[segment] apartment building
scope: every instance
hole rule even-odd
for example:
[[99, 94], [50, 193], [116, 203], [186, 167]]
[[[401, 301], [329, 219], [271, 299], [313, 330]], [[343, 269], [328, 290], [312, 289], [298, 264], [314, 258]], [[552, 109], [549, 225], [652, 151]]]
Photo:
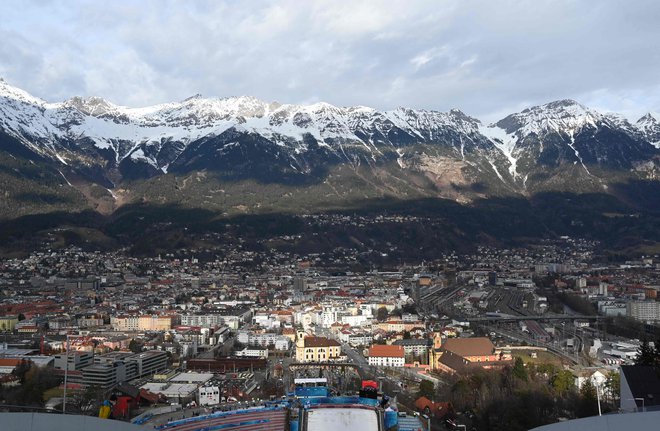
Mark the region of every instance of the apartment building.
[[181, 315], [180, 317], [182, 325], [187, 326], [195, 326], [206, 327], [219, 326], [225, 324], [225, 317], [221, 315], [217, 314], [204, 314], [200, 315]]
[[[54, 355], [54, 369], [65, 370], [67, 367], [69, 371], [79, 370], [93, 364], [94, 357], [93, 352], [87, 351], [70, 351], [68, 354], [65, 352]], [[66, 365], [68, 361], [68, 368]]]
[[152, 375], [167, 367], [167, 352], [154, 350], [139, 353], [121, 352], [112, 352], [107, 354], [94, 357], [94, 363], [81, 369], [83, 377], [83, 384], [98, 386], [105, 388], [111, 387], [119, 383], [129, 381], [141, 377]]
[[369, 365], [375, 366], [394, 367], [403, 367], [405, 363], [405, 352], [403, 346], [391, 345], [374, 345], [368, 349], [368, 359]]
[[650, 321], [660, 321], [660, 302], [654, 301], [631, 301], [627, 303], [626, 314], [630, 317], [638, 320], [647, 322]]
[[173, 317], [171, 316], [145, 315], [139, 316], [120, 316], [111, 318], [111, 325], [114, 330], [119, 331], [166, 331], [172, 329]]

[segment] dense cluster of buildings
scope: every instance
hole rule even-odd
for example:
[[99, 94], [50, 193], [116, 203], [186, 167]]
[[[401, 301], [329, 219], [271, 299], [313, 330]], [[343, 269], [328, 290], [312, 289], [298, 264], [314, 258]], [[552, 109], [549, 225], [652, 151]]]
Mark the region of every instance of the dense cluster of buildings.
[[[529, 314], [529, 320], [520, 320], [515, 330], [541, 344], [552, 342], [555, 332], [533, 318], [553, 312], [546, 294], [539, 291], [539, 283], [551, 283], [556, 292], [567, 292], [594, 304], [603, 316], [624, 315], [647, 322], [660, 321], [657, 293], [660, 277], [658, 262], [651, 258], [619, 265], [599, 266], [591, 263], [593, 244], [585, 241], [566, 239], [539, 245], [537, 249], [509, 250], [481, 248], [473, 255], [448, 254], [435, 263], [414, 267], [404, 266], [392, 272], [329, 273], [315, 267], [314, 255], [283, 260], [281, 255], [268, 261], [268, 267], [254, 273], [242, 269], [236, 262], [258, 257], [249, 251], [231, 259], [199, 261], [195, 258], [162, 257], [150, 259], [136, 259], [118, 254], [88, 253], [71, 249], [0, 262], [0, 329], [9, 344], [0, 350], [0, 359], [31, 360], [66, 373], [68, 384], [108, 388], [128, 382], [140, 383], [147, 392], [166, 394], [175, 383], [203, 388], [205, 398], [221, 394], [209, 380], [191, 383], [175, 382], [167, 370], [193, 368], [212, 374], [230, 369], [264, 367], [267, 359], [289, 357], [300, 363], [346, 362], [348, 349], [358, 350], [372, 367], [413, 368], [427, 372], [461, 373], [475, 367], [496, 368], [512, 363], [512, 353], [504, 343], [495, 343], [487, 337], [476, 337], [468, 322], [443, 315], [473, 317], [488, 314]], [[8, 345], [31, 339], [23, 351]], [[11, 372], [11, 364], [0, 364], [0, 373]]]

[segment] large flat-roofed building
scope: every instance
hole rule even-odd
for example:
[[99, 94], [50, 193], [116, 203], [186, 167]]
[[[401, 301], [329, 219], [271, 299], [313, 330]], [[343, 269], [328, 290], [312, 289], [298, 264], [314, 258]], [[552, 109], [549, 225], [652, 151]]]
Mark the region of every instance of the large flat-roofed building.
[[197, 391], [200, 385], [196, 384], [163, 382], [153, 382], [144, 384], [141, 388], [153, 393], [161, 394], [170, 400], [183, 403], [197, 399]]
[[163, 351], [152, 350], [152, 351], [137, 353], [128, 360], [138, 363], [138, 372], [140, 377], [153, 374], [167, 367], [167, 354]]
[[119, 383], [127, 380], [127, 367], [125, 363], [120, 361], [117, 361], [113, 363], [94, 364], [82, 369], [83, 380], [83, 384], [87, 386], [95, 386], [103, 388], [109, 388]]
[[[65, 352], [58, 354], [54, 356], [54, 368], [61, 370], [68, 368], [69, 371], [78, 370], [93, 364], [94, 357], [93, 352], [83, 351], [71, 351], [67, 353]], [[65, 365], [68, 361], [68, 367]]]
[[131, 352], [119, 351], [117, 352], [111, 352], [101, 355], [96, 355], [93, 360], [94, 364], [109, 364], [113, 363], [117, 361], [124, 361], [135, 354]]
[[94, 385], [107, 388], [119, 383], [129, 381], [141, 377], [152, 375], [166, 368], [167, 368], [167, 356], [166, 352], [153, 350], [139, 353], [121, 352], [112, 352], [107, 354], [94, 357], [94, 364], [86, 367], [82, 368], [83, 380], [83, 384], [88, 385]]
[[651, 321], [653, 322], [660, 321], [660, 302], [656, 301], [631, 301], [627, 303], [626, 313], [628, 316], [641, 321]]
[[213, 373], [207, 373], [193, 372], [189, 371], [184, 373], [180, 373], [174, 376], [169, 379], [170, 382], [196, 384], [202, 384], [206, 383], [212, 379], [214, 375]]

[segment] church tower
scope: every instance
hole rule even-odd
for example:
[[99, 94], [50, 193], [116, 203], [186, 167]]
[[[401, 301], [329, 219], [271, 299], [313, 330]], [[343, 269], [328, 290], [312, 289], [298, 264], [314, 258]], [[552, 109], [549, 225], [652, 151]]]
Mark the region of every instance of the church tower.
[[441, 352], [442, 343], [441, 332], [433, 332], [433, 345], [431, 349], [429, 349], [429, 359], [428, 363], [431, 370], [435, 370], [438, 368], [437, 365], [443, 353]]
[[296, 332], [296, 347], [303, 348], [304, 346], [304, 339], [306, 335], [307, 335], [303, 329], [299, 328]]
[[433, 349], [440, 349], [442, 346], [441, 332], [434, 332], [433, 335]]

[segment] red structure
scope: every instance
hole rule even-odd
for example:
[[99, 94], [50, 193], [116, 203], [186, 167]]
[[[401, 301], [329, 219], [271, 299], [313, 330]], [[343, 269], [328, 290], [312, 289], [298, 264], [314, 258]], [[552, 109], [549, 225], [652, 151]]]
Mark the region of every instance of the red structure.
[[449, 415], [450, 417], [453, 413], [453, 407], [451, 403], [447, 402], [435, 402], [423, 396], [415, 400], [415, 406], [417, 410], [427, 415], [440, 419], [444, 418]]

